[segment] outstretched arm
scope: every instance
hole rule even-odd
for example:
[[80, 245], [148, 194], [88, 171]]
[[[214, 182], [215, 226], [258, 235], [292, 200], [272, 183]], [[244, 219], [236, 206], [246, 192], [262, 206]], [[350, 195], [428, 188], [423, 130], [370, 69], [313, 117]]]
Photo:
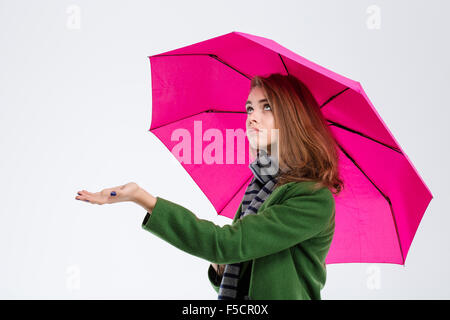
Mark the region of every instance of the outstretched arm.
[[296, 193], [292, 194], [281, 201], [261, 208], [257, 214], [247, 215], [230, 225], [225, 225], [221, 227], [206, 219], [200, 219], [190, 210], [178, 204], [158, 196], [150, 218], [148, 213], [142, 224], [143, 228], [176, 247], [186, 252], [216, 264], [230, 264], [254, 259], [281, 251], [313, 237], [324, 230], [333, 223], [334, 207], [334, 200], [329, 189], [323, 189], [314, 193], [300, 187]]
[[[160, 197], [154, 197], [134, 183], [130, 183], [116, 188], [109, 188], [93, 194], [84, 190], [75, 199], [86, 200], [94, 204], [100, 204], [127, 201], [133, 201], [142, 206], [148, 212], [142, 224], [143, 228], [178, 248], [186, 252], [216, 264], [227, 264], [250, 260], [284, 250], [310, 238], [315, 236], [334, 222], [334, 199], [330, 191], [326, 188], [313, 192], [304, 184], [299, 184], [294, 192], [283, 198], [283, 201], [260, 208], [257, 214], [247, 215], [230, 225], [225, 225], [221, 227], [206, 219], [199, 219], [193, 212], [178, 204]], [[286, 185], [276, 189], [274, 193], [282, 193]]]

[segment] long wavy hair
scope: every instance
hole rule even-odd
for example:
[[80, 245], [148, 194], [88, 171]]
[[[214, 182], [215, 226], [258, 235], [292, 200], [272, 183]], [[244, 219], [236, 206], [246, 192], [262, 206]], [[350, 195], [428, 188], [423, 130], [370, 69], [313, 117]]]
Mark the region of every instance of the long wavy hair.
[[283, 75], [276, 72], [265, 77], [261, 76], [254, 76], [251, 80], [251, 88], [260, 87], [264, 92], [273, 112], [275, 127], [278, 131], [279, 164], [287, 169], [280, 172], [277, 183], [275, 187], [294, 181], [315, 181], [313, 188], [316, 190], [325, 186], [335, 195], [339, 194], [344, 186], [343, 182], [340, 178], [338, 168], [338, 150], [336, 141], [333, 134], [329, 128], [316, 100], [305, 84], [292, 75]]

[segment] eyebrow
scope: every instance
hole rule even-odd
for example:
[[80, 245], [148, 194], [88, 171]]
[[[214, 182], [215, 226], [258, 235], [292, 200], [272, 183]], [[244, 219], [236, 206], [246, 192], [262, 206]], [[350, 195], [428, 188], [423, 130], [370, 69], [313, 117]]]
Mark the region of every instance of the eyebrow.
[[[258, 101], [258, 103], [267, 102], [269, 101], [266, 99], [262, 99]], [[251, 101], [249, 100], [247, 100], [246, 105], [249, 104], [251, 104]]]

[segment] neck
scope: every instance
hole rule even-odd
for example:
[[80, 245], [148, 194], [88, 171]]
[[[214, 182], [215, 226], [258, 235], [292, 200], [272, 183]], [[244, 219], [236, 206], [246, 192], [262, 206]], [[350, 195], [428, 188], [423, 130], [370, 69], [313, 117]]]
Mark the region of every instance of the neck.
[[[267, 155], [270, 159], [274, 159], [272, 155], [272, 148], [276, 148], [277, 146], [273, 144], [269, 145], [268, 145], [266, 149], [259, 149], [259, 147], [256, 151], [256, 158], [258, 158], [262, 156], [264, 157]], [[287, 171], [289, 167], [283, 163], [279, 157], [278, 158], [278, 154], [276, 154], [278, 162], [279, 169], [283, 172], [285, 172]]]

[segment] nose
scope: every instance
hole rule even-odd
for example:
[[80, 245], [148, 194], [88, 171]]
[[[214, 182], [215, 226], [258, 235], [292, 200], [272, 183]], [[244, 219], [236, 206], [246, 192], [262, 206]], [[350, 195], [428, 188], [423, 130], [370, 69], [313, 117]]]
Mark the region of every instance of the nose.
[[259, 128], [259, 126], [258, 121], [254, 119], [250, 119], [250, 118], [249, 116], [248, 123], [249, 128], [250, 126], [254, 127]]

